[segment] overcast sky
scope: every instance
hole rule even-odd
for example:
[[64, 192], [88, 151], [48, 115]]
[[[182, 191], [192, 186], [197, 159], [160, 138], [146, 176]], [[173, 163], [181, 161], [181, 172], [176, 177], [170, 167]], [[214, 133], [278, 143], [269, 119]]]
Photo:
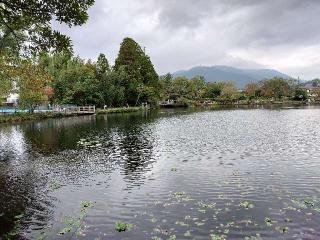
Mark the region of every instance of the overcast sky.
[[188, 0], [96, 0], [95, 4], [89, 11], [89, 21], [83, 26], [70, 29], [59, 27], [72, 38], [75, 52], [84, 58], [96, 59], [100, 52], [104, 53], [112, 64], [117, 55], [120, 43], [124, 37], [133, 37], [141, 46], [145, 47], [159, 74], [185, 69], [195, 66], [227, 65], [246, 68], [272, 68], [283, 72], [295, 77], [306, 79], [320, 77], [320, 0]]

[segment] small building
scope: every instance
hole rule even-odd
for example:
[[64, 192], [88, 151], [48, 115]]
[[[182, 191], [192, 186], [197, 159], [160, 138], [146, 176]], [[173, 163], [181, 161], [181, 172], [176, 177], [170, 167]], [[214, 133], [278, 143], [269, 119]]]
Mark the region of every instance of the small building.
[[302, 88], [306, 90], [308, 95], [308, 100], [312, 102], [317, 101], [317, 102], [320, 101], [320, 87], [317, 86], [313, 86], [308, 84], [308, 85], [303, 86]]
[[16, 107], [18, 104], [19, 95], [17, 94], [11, 94], [5, 99], [4, 104], [4, 105], [14, 107]]

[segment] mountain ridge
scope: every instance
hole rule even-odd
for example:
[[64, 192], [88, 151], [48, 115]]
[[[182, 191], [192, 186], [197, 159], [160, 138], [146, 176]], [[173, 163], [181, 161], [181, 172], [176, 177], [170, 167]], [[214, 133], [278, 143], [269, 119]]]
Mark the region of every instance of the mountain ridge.
[[287, 79], [292, 78], [288, 75], [273, 69], [253, 69], [239, 68], [223, 65], [216, 65], [214, 66], [196, 66], [191, 68], [187, 70], [183, 70], [177, 71], [172, 74], [174, 77], [183, 76], [190, 78], [197, 76], [203, 76], [207, 82], [217, 82], [234, 81], [237, 88], [243, 88], [246, 84], [251, 83], [256, 83], [262, 80], [271, 78], [276, 77], [281, 77]]

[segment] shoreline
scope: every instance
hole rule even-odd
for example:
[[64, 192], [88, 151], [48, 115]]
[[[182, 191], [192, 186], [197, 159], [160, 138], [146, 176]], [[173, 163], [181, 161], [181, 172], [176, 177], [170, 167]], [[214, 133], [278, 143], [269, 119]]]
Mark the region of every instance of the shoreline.
[[101, 109], [97, 109], [95, 114], [99, 115], [104, 114], [122, 113], [136, 112], [141, 111], [145, 111], [149, 109], [150, 108], [134, 107], [118, 107], [120, 108], [115, 108]]
[[[0, 125], [3, 124], [11, 124], [24, 122], [28, 121], [32, 121], [48, 119], [53, 118], [63, 118], [79, 116], [83, 116], [86, 114], [67, 114], [59, 113], [47, 112], [43, 112], [41, 113], [20, 113], [4, 114], [0, 114]], [[124, 107], [122, 108], [98, 109], [96, 110], [95, 114], [98, 115], [104, 114], [125, 113], [143, 111], [147, 110], [147, 109], [140, 107]]]
[[[46, 112], [44, 113], [22, 113], [4, 114], [0, 115], [0, 124], [12, 124], [30, 121], [45, 120], [43, 119], [63, 118], [79, 116], [84, 116], [84, 114], [66, 114], [60, 113]], [[204, 105], [200, 105], [186, 106], [185, 108], [208, 108], [213, 110], [220, 107], [237, 107], [244, 106], [242, 107], [269, 106], [307, 106], [305, 105], [315, 106], [320, 105], [319, 103], [311, 103], [288, 101], [283, 102], [270, 102], [250, 104], [220, 104]], [[134, 107], [118, 107], [120, 108], [97, 109], [94, 115], [129, 113], [141, 111], [148, 111], [150, 108]], [[159, 107], [158, 109], [167, 109]]]

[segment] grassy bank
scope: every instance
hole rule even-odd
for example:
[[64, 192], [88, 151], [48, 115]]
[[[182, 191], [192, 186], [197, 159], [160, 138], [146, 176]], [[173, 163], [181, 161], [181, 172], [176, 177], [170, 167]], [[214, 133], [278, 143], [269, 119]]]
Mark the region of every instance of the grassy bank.
[[0, 115], [0, 124], [3, 123], [15, 123], [25, 121], [39, 120], [43, 119], [54, 118], [58, 118], [67, 116], [71, 116], [69, 115], [65, 115], [58, 113], [17, 113], [13, 113], [15, 114], [10, 114]]
[[[190, 107], [191, 106], [197, 107], [208, 106], [214, 106], [212, 107], [221, 106], [227, 106], [225, 105], [231, 106], [248, 105], [246, 106], [265, 105], [300, 105], [307, 104], [307, 102], [305, 101], [284, 100], [282, 101], [274, 101], [267, 99], [260, 99], [258, 100], [247, 100], [231, 101], [227, 101], [223, 102], [213, 101], [209, 104], [206, 104], [202, 102], [195, 102], [191, 104], [187, 105]], [[316, 104], [315, 102], [313, 103], [308, 103], [311, 104]]]
[[101, 109], [97, 109], [96, 112], [98, 114], [102, 114], [119, 113], [125, 113], [141, 111], [146, 110], [146, 108], [138, 107], [120, 107], [122, 108], [117, 108]]
[[[77, 116], [77, 114], [70, 114], [66, 115], [61, 113], [56, 113], [48, 112], [46, 113], [32, 113], [34, 114], [28, 113], [21, 113], [7, 114], [1, 115], [0, 113], [0, 124], [7, 123], [17, 123], [25, 121], [32, 121], [45, 119], [54, 118], [60, 118], [64, 117]], [[102, 114], [121, 113], [125, 113], [141, 111], [146, 110], [146, 108], [138, 107], [124, 107], [122, 108], [98, 109], [96, 110], [96, 114]]]

